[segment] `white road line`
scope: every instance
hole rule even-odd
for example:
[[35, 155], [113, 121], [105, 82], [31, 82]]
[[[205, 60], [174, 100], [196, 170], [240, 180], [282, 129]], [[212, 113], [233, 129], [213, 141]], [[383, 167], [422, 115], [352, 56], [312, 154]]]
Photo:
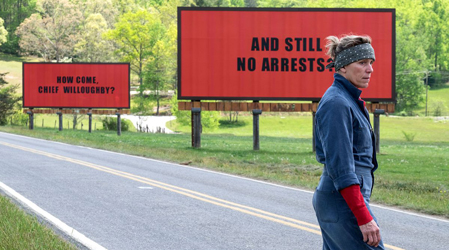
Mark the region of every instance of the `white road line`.
[[108, 250], [97, 243], [88, 238], [73, 228], [69, 226], [57, 218], [47, 212], [29, 200], [24, 197], [8, 186], [0, 181], [0, 189], [8, 196], [21, 204], [34, 212], [35, 214], [44, 219], [73, 239], [83, 245], [89, 249], [94, 250]]

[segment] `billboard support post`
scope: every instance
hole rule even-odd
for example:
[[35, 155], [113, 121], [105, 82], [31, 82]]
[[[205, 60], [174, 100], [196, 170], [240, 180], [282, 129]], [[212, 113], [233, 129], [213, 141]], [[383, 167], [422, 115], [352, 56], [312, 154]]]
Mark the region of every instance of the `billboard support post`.
[[316, 137], [315, 128], [316, 130], [315, 126], [316, 120], [315, 121], [316, 117], [316, 112], [312, 112], [312, 118], [313, 116], [312, 123], [313, 121], [312, 130], [313, 130], [312, 133], [313, 134], [312, 141], [312, 146], [313, 152], [316, 152]]
[[29, 129], [32, 130], [34, 129], [34, 116], [33, 109], [29, 109], [31, 110], [26, 113], [29, 115]]
[[119, 111], [118, 109], [116, 113], [117, 117], [117, 135], [120, 136], [121, 134], [121, 121], [120, 108]]
[[87, 114], [89, 117], [89, 125], [88, 132], [91, 133], [92, 131], [92, 111], [93, 110], [89, 109]]
[[375, 145], [376, 153], [379, 153], [380, 151], [380, 114], [385, 114], [385, 110], [383, 109], [376, 109], [374, 112], [374, 127], [375, 141]]
[[62, 109], [59, 109], [59, 113], [58, 111], [57, 113], [59, 117], [59, 131], [62, 131], [63, 129], [63, 116]]
[[258, 150], [260, 149], [259, 130], [259, 115], [263, 114], [262, 113], [262, 110], [258, 109], [254, 109], [252, 110], [253, 118], [253, 150]]
[[200, 148], [201, 146], [201, 108], [193, 108], [191, 109], [192, 115], [192, 147], [196, 148]]

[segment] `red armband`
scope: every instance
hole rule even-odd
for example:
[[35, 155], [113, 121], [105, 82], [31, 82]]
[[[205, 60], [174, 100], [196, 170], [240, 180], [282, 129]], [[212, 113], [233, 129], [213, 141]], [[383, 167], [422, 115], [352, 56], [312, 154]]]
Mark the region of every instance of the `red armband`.
[[362, 193], [361, 195], [360, 186], [358, 185], [352, 185], [348, 187], [341, 190], [340, 191], [340, 192], [343, 197], [356, 218], [359, 226], [363, 225], [369, 222], [373, 219], [366, 206], [364, 200]]

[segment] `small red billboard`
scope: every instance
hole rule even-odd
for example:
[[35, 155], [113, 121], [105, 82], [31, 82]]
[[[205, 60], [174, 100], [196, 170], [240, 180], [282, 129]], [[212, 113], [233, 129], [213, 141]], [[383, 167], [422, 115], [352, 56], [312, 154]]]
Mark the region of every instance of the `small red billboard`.
[[367, 101], [395, 101], [395, 9], [314, 9], [232, 8], [178, 8], [178, 98], [192, 100], [301, 100], [318, 101], [332, 83], [334, 70], [324, 68], [331, 61], [325, 54], [326, 37], [346, 34], [369, 35], [372, 39], [372, 45], [375, 51], [376, 59], [369, 89], [363, 90], [362, 97]]
[[130, 63], [23, 63], [23, 106], [29, 108], [130, 108]]

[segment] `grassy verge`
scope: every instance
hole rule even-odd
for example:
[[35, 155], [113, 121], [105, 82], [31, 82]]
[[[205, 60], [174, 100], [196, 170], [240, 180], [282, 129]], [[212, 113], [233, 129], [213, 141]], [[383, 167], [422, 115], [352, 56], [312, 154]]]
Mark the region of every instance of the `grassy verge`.
[[[302, 188], [313, 189], [318, 182], [322, 167], [316, 161], [312, 149], [310, 116], [291, 116], [283, 118], [274, 115], [261, 118], [261, 151], [252, 151], [252, 128], [251, 117], [240, 117], [241, 125], [236, 128], [228, 125], [212, 133], [202, 134], [202, 146], [199, 150], [191, 148], [190, 133], [174, 134], [146, 134], [129, 132], [123, 133], [120, 138], [113, 132], [99, 131], [89, 134], [83, 131], [65, 130], [61, 132], [52, 129], [38, 128], [32, 131], [19, 127], [0, 127], [0, 131], [22, 134], [35, 137], [121, 152], [179, 163], [186, 163], [196, 166]], [[376, 186], [373, 193], [373, 201], [431, 214], [449, 217], [449, 146], [448, 122], [437, 122], [427, 118], [409, 118], [381, 117], [381, 153], [379, 157], [380, 168], [376, 173]], [[408, 141], [401, 132], [405, 130], [416, 135], [412, 141]], [[182, 130], [182, 126], [177, 126], [177, 130]]]
[[6, 198], [0, 195], [0, 249], [55, 249], [74, 250], [78, 248], [68, 243], [58, 236], [51, 230], [41, 225], [35, 217], [28, 215], [11, 202]]

